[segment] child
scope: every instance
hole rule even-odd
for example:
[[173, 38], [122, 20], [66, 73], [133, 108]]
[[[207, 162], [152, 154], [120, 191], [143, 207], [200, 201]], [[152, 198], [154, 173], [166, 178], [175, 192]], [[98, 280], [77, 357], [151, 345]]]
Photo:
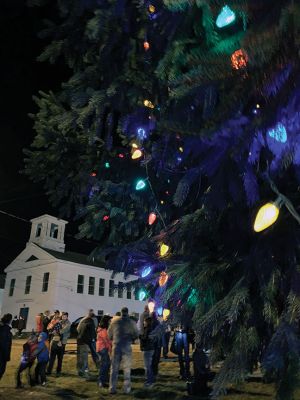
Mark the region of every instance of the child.
[[110, 365], [110, 358], [109, 354], [111, 353], [112, 347], [112, 342], [109, 340], [107, 332], [109, 325], [110, 321], [112, 317], [106, 315], [101, 318], [97, 332], [96, 350], [100, 360], [100, 367], [99, 372], [98, 383], [99, 387], [108, 387], [109, 376], [108, 376]]
[[140, 348], [143, 353], [146, 378], [146, 380], [144, 386], [147, 387], [152, 387], [152, 386], [154, 382], [154, 376], [152, 366], [152, 360], [155, 348], [155, 345], [153, 341], [149, 336], [150, 333], [152, 329], [152, 318], [150, 317], [145, 317], [143, 325], [144, 323], [143, 333], [140, 337]]
[[37, 362], [38, 360], [35, 370], [35, 380], [36, 384], [37, 384], [41, 383], [44, 387], [46, 384], [46, 368], [49, 358], [49, 354], [47, 337], [47, 333], [43, 332], [41, 332], [38, 337], [37, 354]]
[[35, 335], [31, 335], [23, 346], [23, 351], [21, 359], [21, 362], [17, 371], [17, 375], [16, 378], [17, 382], [16, 384], [16, 388], [22, 388], [23, 386], [22, 382], [21, 381], [21, 374], [24, 370], [28, 369], [27, 374], [27, 379], [30, 386], [33, 386], [33, 384], [30, 373], [30, 370], [33, 364], [36, 357], [37, 347], [37, 338]]

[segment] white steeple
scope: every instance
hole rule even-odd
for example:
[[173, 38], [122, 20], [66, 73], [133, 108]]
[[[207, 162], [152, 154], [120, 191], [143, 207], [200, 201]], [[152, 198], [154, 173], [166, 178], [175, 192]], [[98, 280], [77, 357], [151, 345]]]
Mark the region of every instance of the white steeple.
[[65, 229], [65, 225], [69, 222], [46, 214], [39, 217], [30, 220], [32, 224], [31, 233], [29, 241], [35, 243], [44, 248], [45, 248], [61, 252], [65, 251], [64, 235]]

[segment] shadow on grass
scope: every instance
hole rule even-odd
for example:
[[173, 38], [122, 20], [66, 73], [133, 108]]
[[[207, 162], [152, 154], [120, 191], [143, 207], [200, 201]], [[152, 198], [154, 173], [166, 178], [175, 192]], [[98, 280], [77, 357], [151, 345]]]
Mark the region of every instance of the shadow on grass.
[[139, 399], [168, 400], [175, 400], [177, 396], [179, 394], [173, 391], [162, 391], [158, 392], [154, 389], [146, 390], [147, 389], [143, 389], [139, 390], [135, 390], [134, 393], [134, 397]]
[[268, 398], [272, 397], [272, 394], [257, 392], [250, 391], [248, 390], [244, 390], [232, 388], [231, 388], [227, 390], [227, 395], [235, 395], [235, 394], [251, 396], [255, 397], [264, 398], [264, 397]]
[[88, 396], [85, 395], [81, 393], [79, 394], [74, 391], [75, 390], [69, 389], [57, 389], [52, 392], [53, 395], [58, 397], [59, 398], [63, 399], [67, 398], [72, 399], [88, 399]]

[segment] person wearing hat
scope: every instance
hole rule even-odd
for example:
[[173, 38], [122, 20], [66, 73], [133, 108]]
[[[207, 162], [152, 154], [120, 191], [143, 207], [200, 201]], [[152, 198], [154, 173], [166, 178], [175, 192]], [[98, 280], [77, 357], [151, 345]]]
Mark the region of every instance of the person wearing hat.
[[138, 330], [135, 322], [130, 319], [128, 312], [128, 308], [124, 307], [121, 311], [121, 317], [113, 318], [108, 330], [108, 337], [112, 342], [111, 372], [110, 375], [109, 390], [111, 394], [115, 394], [120, 364], [123, 360], [124, 388], [124, 393], [129, 394], [131, 390], [131, 376], [132, 354], [132, 350], [131, 346], [133, 341], [138, 338]]

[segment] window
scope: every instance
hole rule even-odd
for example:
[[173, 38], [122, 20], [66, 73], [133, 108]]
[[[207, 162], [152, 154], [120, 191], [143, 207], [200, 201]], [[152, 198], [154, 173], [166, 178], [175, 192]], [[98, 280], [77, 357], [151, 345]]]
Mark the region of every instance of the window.
[[94, 295], [95, 287], [95, 277], [89, 277], [89, 281], [88, 292], [89, 295]]
[[50, 232], [50, 237], [53, 238], [57, 239], [58, 235], [58, 225], [51, 223]]
[[134, 292], [135, 300], [139, 300], [139, 292], [137, 288], [136, 288]]
[[98, 312], [97, 313], [99, 317], [102, 317], [104, 315], [104, 311], [102, 310], [98, 310]]
[[36, 237], [40, 237], [42, 229], [42, 223], [40, 223], [37, 225], [36, 232]]
[[26, 277], [25, 290], [25, 294], [29, 294], [30, 292], [31, 282], [32, 276], [28, 276]]
[[105, 279], [100, 278], [99, 281], [99, 296], [104, 296], [105, 294]]
[[109, 280], [109, 297], [114, 297], [114, 280]]
[[42, 292], [47, 292], [48, 290], [49, 277], [50, 273], [48, 272], [46, 273], [44, 273], [43, 278]]
[[127, 287], [127, 299], [131, 299], [132, 297], [131, 287]]
[[13, 296], [15, 285], [16, 279], [11, 279], [10, 283], [9, 296]]
[[81, 295], [84, 291], [84, 276], [82, 275], [78, 275], [77, 288], [77, 293], [81, 293]]
[[122, 283], [119, 283], [118, 288], [118, 298], [123, 298], [123, 287]]

